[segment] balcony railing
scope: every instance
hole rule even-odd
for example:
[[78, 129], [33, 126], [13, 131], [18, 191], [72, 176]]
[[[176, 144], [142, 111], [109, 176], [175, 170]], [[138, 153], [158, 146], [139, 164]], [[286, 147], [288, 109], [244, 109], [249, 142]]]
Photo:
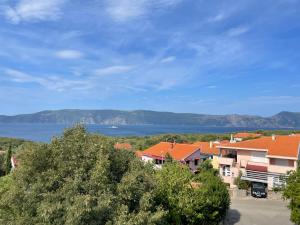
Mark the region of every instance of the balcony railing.
[[258, 182], [267, 183], [268, 179], [268, 174], [267, 172], [263, 172], [248, 170], [246, 170], [246, 172], [242, 177], [243, 180], [254, 181]]

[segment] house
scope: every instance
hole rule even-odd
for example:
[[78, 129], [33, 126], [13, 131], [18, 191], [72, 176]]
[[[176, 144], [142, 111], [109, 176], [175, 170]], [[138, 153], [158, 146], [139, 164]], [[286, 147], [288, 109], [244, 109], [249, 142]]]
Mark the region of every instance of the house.
[[121, 143], [117, 142], [114, 146], [115, 149], [118, 150], [132, 150], [133, 149], [131, 144], [129, 143]]
[[173, 159], [182, 163], [188, 165], [191, 170], [191, 171], [195, 172], [202, 161], [206, 160], [209, 156], [201, 154], [199, 145], [191, 144], [184, 144], [165, 142], [161, 142], [149, 148], [142, 152], [142, 156], [141, 157], [143, 161], [148, 162], [152, 162], [154, 163], [156, 168], [161, 168], [166, 158], [167, 154], [169, 154]]
[[251, 139], [258, 138], [262, 136], [262, 134], [255, 133], [243, 132], [239, 132], [241, 133], [237, 133], [233, 135], [233, 141], [237, 142], [242, 141], [246, 139]]
[[241, 170], [242, 174], [242, 179], [252, 182], [257, 182], [266, 184], [270, 190], [283, 184], [282, 177], [286, 175], [287, 171], [296, 170], [297, 166], [297, 160], [299, 160], [300, 142], [300, 136], [296, 135], [284, 136], [277, 136], [273, 135], [272, 137], [265, 137], [233, 143], [221, 144], [218, 146], [220, 154], [219, 161], [219, 168], [220, 174], [226, 184], [227, 182], [232, 188], [234, 185], [234, 180], [239, 174]]
[[218, 169], [219, 167], [219, 161], [218, 161], [220, 153], [219, 149], [217, 146], [221, 145], [219, 144], [225, 144], [230, 142], [226, 140], [222, 141], [199, 142], [195, 142], [194, 144], [199, 146], [201, 151], [201, 154], [206, 155], [207, 155], [210, 157], [213, 167], [213, 168]]

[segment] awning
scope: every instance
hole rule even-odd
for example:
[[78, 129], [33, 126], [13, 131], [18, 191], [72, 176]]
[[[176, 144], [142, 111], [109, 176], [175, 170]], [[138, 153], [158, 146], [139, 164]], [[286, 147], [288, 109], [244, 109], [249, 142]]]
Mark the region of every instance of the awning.
[[261, 172], [267, 172], [268, 170], [269, 169], [265, 166], [255, 165], [247, 164], [246, 169], [247, 170], [249, 170]]

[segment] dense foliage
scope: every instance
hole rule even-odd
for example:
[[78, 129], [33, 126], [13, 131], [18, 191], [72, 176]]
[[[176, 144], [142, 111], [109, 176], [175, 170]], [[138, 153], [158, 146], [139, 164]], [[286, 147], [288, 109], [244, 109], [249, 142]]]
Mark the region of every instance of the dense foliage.
[[298, 161], [298, 167], [296, 171], [294, 171], [290, 172], [288, 177], [286, 181], [287, 183], [286, 187], [284, 189], [283, 195], [285, 198], [290, 200], [289, 207], [291, 210], [291, 221], [295, 223], [296, 224], [300, 224], [300, 161]]
[[56, 224], [76, 225], [87, 224], [96, 225], [100, 224], [113, 225], [148, 225], [171, 224], [185, 225], [190, 224], [218, 224], [224, 217], [229, 205], [229, 196], [225, 186], [209, 167], [197, 175], [193, 175], [187, 167], [171, 160], [167, 163], [161, 171], [155, 171], [151, 164], [145, 164], [133, 155], [132, 151], [116, 150], [112, 147], [116, 140], [110, 138], [88, 134], [83, 127], [79, 126], [65, 131], [62, 137], [56, 138], [49, 144], [42, 144], [28, 145], [26, 149], [18, 153], [18, 158], [21, 162], [20, 166], [9, 175], [0, 179], [0, 224], [26, 225], [41, 224], [45, 225]]
[[8, 138], [4, 137], [0, 137], [0, 150], [4, 150], [5, 151], [9, 149], [10, 146], [11, 148], [16, 150], [22, 146], [22, 145], [26, 143], [30, 143], [30, 141], [27, 141], [22, 139]]
[[153, 204], [152, 190], [154, 189], [153, 171], [137, 159], [129, 151], [114, 151], [109, 140], [105, 138], [87, 135], [83, 127], [78, 127], [66, 131], [62, 138], [58, 138], [47, 144], [32, 147], [21, 152], [20, 157], [22, 164], [11, 176], [11, 187], [5, 191], [1, 193], [0, 206], [0, 224], [68, 224], [73, 225], [82, 224], [160, 224], [165, 212]]
[[0, 177], [5, 175], [9, 173], [11, 169], [11, 156], [15, 153], [29, 145], [33, 145], [35, 143], [28, 141], [24, 141], [26, 140], [20, 139], [10, 138], [0, 137]]
[[158, 202], [163, 205], [164, 209], [168, 210], [167, 219], [168, 223], [179, 225], [183, 224], [200, 225], [210, 225], [219, 224], [222, 219], [226, 216], [227, 209], [229, 208], [230, 199], [226, 187], [218, 176], [216, 176], [215, 171], [210, 167], [212, 169], [207, 169], [208, 162], [204, 166], [207, 170], [203, 171], [196, 175], [193, 175], [188, 168], [176, 162], [170, 162], [165, 164], [162, 170], [158, 171], [156, 175], [157, 181], [156, 197]]
[[235, 178], [234, 183], [239, 189], [248, 190], [250, 187], [250, 182], [246, 180], [242, 180], [241, 177], [242, 177], [242, 173], [240, 170], [239, 173], [238, 177]]

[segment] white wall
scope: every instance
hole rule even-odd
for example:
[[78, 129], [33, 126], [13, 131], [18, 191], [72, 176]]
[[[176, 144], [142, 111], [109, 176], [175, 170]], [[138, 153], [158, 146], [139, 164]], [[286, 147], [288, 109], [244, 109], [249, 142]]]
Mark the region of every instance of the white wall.
[[153, 158], [146, 156], [142, 156], [142, 160], [146, 162], [154, 162]]

